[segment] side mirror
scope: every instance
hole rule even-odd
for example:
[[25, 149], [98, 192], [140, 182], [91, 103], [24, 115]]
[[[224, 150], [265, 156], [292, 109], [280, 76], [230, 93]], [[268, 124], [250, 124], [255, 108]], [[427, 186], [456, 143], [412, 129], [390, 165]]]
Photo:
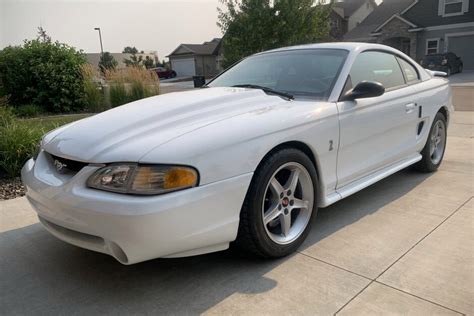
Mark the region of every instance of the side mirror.
[[374, 81], [363, 81], [358, 83], [354, 88], [346, 92], [342, 98], [343, 101], [348, 100], [353, 100], [363, 98], [367, 98], [380, 96], [384, 94], [385, 90], [382, 84]]

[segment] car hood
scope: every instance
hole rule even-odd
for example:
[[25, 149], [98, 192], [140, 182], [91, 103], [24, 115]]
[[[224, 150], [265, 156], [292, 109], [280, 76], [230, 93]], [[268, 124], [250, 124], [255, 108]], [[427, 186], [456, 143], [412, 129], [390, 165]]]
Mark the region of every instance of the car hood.
[[76, 122], [60, 128], [45, 136], [42, 146], [44, 150], [51, 154], [65, 158], [94, 163], [104, 163], [118, 161], [137, 161], [150, 150], [173, 139], [208, 125], [239, 115], [264, 108], [269, 109], [279, 104], [291, 102], [274, 95], [268, 95], [261, 90], [237, 88], [207, 88], [186, 92], [172, 93], [149, 98], [130, 103]]

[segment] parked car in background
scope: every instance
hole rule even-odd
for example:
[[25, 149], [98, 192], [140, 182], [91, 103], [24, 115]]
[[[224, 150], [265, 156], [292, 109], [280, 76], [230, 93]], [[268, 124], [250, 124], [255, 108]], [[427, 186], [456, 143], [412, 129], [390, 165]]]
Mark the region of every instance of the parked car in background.
[[165, 79], [169, 78], [173, 78], [177, 76], [176, 72], [172, 70], [167, 69], [163, 67], [158, 67], [150, 69], [156, 72], [159, 78], [165, 78]]
[[127, 104], [56, 129], [43, 137], [37, 155], [25, 163], [21, 177], [27, 189], [27, 198], [38, 214], [41, 223], [50, 233], [71, 244], [112, 255], [124, 265], [160, 257], [181, 257], [224, 250], [232, 243], [258, 256], [272, 258], [288, 255], [298, 249], [308, 234], [319, 207], [326, 207], [410, 165], [423, 172], [435, 172], [443, 161], [452, 99], [448, 79], [433, 76], [405, 54], [389, 46], [361, 43], [328, 43], [284, 48], [260, 53], [244, 59], [209, 82], [203, 89], [155, 96]]
[[455, 54], [451, 52], [443, 53], [431, 54], [424, 57], [420, 63], [424, 68], [435, 71], [441, 71], [446, 72], [449, 77], [452, 74], [462, 72], [463, 67], [463, 63], [460, 57]]

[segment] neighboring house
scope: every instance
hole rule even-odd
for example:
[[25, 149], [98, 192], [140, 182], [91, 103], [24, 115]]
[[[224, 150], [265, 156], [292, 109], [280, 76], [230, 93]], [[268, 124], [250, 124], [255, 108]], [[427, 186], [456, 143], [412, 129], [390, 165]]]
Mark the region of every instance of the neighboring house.
[[[132, 54], [126, 53], [111, 53], [111, 54], [117, 62], [118, 63], [117, 68], [125, 68], [126, 64], [124, 63], [124, 59], [129, 59]], [[100, 59], [101, 53], [87, 53], [86, 56], [87, 62], [92, 65], [98, 68], [98, 66]], [[157, 53], [155, 52], [151, 52], [147, 53], [138, 53], [135, 55], [139, 56], [143, 56], [142, 57], [144, 61], [147, 56], [150, 58], [156, 63], [159, 62]]]
[[220, 54], [221, 48], [221, 38], [215, 38], [209, 42], [205, 42], [202, 44], [180, 44], [171, 54], [167, 56], [170, 60], [171, 68], [176, 72], [178, 77], [185, 76], [201, 75], [207, 77], [211, 77], [216, 75], [221, 71], [220, 62], [221, 58]]
[[377, 6], [374, 0], [340, 0], [338, 1], [332, 1], [332, 10], [329, 17], [330, 29], [330, 35], [336, 39], [342, 39], [343, 35], [354, 28], [366, 18]]
[[464, 64], [464, 69], [474, 69], [474, 0], [384, 0], [369, 16], [356, 27], [344, 36], [344, 41], [358, 41], [382, 43], [399, 49], [418, 61], [428, 54], [446, 52], [450, 51], [461, 57]]

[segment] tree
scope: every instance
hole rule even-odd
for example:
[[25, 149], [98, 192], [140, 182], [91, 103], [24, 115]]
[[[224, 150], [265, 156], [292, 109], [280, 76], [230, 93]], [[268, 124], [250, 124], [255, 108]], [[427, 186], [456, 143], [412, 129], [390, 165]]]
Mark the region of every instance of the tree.
[[51, 38], [47, 33], [45, 29], [41, 26], [39, 27], [38, 28], [38, 32], [37, 39], [42, 42], [47, 43], [51, 43]]
[[144, 58], [140, 55], [132, 54], [129, 59], [126, 58], [123, 60], [127, 67], [142, 67], [143, 59]]
[[223, 33], [222, 47], [224, 52], [224, 59], [223, 66], [227, 67], [246, 56], [262, 51], [275, 48], [294, 45], [320, 42], [328, 39], [329, 33], [328, 17], [332, 8], [328, 5], [320, 5], [318, 0], [220, 0], [227, 8], [226, 12], [218, 7], [218, 25]]
[[84, 106], [84, 88], [81, 67], [86, 61], [84, 54], [74, 48], [62, 43], [37, 40], [23, 42], [23, 46], [9, 46], [0, 51], [0, 77], [5, 93], [10, 95], [12, 106], [28, 104], [36, 105], [49, 112], [64, 112], [82, 110]]
[[148, 69], [149, 69], [154, 67], [154, 63], [153, 59], [148, 56], [146, 56], [144, 62], [143, 60], [143, 64], [147, 70]]
[[104, 74], [106, 70], [112, 70], [116, 68], [118, 64], [118, 63], [114, 58], [109, 52], [105, 52], [101, 55], [99, 63], [99, 67], [102, 73]]
[[137, 54], [138, 52], [137, 48], [136, 47], [132, 47], [128, 46], [124, 48], [122, 52], [122, 53]]

